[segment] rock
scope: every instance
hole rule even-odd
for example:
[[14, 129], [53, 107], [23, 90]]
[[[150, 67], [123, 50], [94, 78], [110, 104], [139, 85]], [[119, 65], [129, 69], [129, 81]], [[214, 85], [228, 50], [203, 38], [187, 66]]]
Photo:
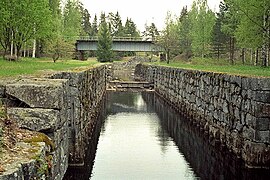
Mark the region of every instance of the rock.
[[270, 130], [269, 128], [270, 124], [270, 118], [257, 118], [256, 121], [256, 125], [255, 129], [259, 131], [265, 131]]
[[257, 91], [253, 94], [255, 94], [254, 100], [257, 101], [265, 103], [270, 103], [270, 91]]
[[67, 83], [66, 85], [67, 80], [49, 79], [29, 79], [25, 80], [21, 80], [16, 83], [6, 85], [6, 94], [9, 96], [15, 97], [15, 98], [28, 105], [32, 108], [58, 109], [65, 107], [64, 105], [64, 101], [66, 93], [67, 87]]
[[256, 131], [255, 136], [255, 140], [259, 142], [265, 143], [269, 143], [270, 142], [269, 135], [270, 135], [270, 131], [268, 130], [266, 131]]
[[8, 108], [7, 111], [8, 116], [16, 121], [21, 128], [25, 128], [36, 131], [51, 131], [55, 130], [59, 126], [61, 126], [60, 122], [61, 120], [59, 111], [51, 109], [47, 109], [35, 108], [34, 109], [28, 108]]

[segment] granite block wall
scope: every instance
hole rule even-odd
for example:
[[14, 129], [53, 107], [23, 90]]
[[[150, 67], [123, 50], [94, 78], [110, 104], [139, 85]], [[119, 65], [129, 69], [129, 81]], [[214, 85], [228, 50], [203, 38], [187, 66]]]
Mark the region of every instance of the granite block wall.
[[209, 138], [214, 138], [219, 141], [238, 156], [244, 160], [247, 166], [253, 167], [270, 166], [270, 78], [262, 78], [244, 77], [219, 73], [173, 68], [141, 64], [136, 67], [135, 76], [141, 80], [154, 83], [155, 87], [155, 92], [171, 103], [170, 104], [180, 112], [186, 115], [199, 126], [209, 135]]

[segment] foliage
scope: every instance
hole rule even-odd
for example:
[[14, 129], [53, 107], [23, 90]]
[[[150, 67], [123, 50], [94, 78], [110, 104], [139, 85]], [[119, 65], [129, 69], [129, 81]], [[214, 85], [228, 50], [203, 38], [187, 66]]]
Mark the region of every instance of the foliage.
[[[226, 45], [229, 39], [229, 35], [222, 31], [222, 23], [224, 19], [224, 13], [221, 6], [220, 8], [220, 12], [216, 13], [217, 17], [215, 21], [215, 24], [213, 28], [212, 37], [212, 43], [213, 55], [217, 57], [217, 59], [220, 59], [222, 55], [226, 53]], [[222, 6], [222, 2], [221, 5]]]
[[110, 33], [108, 24], [107, 23], [105, 18], [105, 14], [103, 13], [102, 13], [100, 21], [100, 23], [98, 35], [98, 43], [97, 54], [97, 58], [99, 62], [107, 62], [111, 61], [113, 56], [112, 51], [112, 38]]
[[63, 18], [63, 35], [64, 37], [68, 37], [79, 36], [82, 30], [81, 23], [82, 15], [80, 9], [81, 11], [80, 5], [78, 1], [68, 0], [67, 1], [64, 9]]
[[49, 6], [49, 1], [45, 0], [36, 1], [22, 0], [2, 0], [0, 3], [0, 41], [6, 53], [7, 49], [11, 50], [11, 44], [14, 44], [15, 49], [18, 55], [23, 44], [28, 41], [35, 38], [41, 38], [47, 36], [51, 33], [51, 20], [52, 20], [50, 11]]
[[171, 57], [171, 53], [177, 51], [176, 53], [180, 51], [179, 50], [178, 41], [176, 37], [177, 37], [177, 29], [178, 31], [177, 25], [175, 21], [172, 17], [170, 12], [168, 12], [167, 15], [165, 22], [166, 26], [164, 30], [162, 31], [160, 37], [159, 35], [157, 44], [163, 48], [166, 54], [166, 59], [168, 64], [169, 62], [169, 61]]
[[191, 54], [191, 39], [190, 35], [191, 27], [191, 23], [189, 17], [187, 6], [182, 8], [181, 14], [178, 20], [177, 25], [178, 31], [177, 29], [178, 34], [177, 38], [178, 40], [180, 53], [182, 53], [186, 55]]
[[160, 35], [158, 30], [155, 24], [152, 22], [150, 26], [147, 26], [147, 23], [145, 26], [145, 31], [143, 32], [143, 36], [147, 39], [151, 38], [154, 42], [159, 35]]
[[192, 8], [190, 12], [191, 29], [191, 33], [192, 45], [191, 45], [194, 55], [204, 57], [209, 53], [212, 34], [213, 28], [215, 21], [215, 17], [214, 13], [210, 10], [207, 4], [207, 0], [198, 0], [193, 2]]

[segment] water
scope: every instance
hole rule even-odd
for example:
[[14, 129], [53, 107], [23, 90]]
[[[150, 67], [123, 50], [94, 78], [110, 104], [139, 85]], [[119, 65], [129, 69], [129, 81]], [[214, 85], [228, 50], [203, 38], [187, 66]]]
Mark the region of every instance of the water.
[[125, 95], [121, 94], [113, 94], [109, 103], [110, 111], [104, 125], [104, 129], [100, 135], [94, 166], [92, 173], [92, 179], [164, 179], [164, 177], [171, 179], [192, 179], [196, 176], [181, 152], [179, 152], [177, 145], [162, 128], [157, 114], [153, 112], [153, 110], [147, 108], [145, 101], [142, 98], [141, 94], [135, 93], [137, 94], [128, 94], [129, 99], [125, 99]]
[[262, 169], [249, 170], [244, 168], [243, 162], [232, 155], [225, 149], [219, 146], [215, 146], [215, 141], [209, 141], [198, 128], [194, 128], [191, 120], [181, 116], [177, 113], [161, 99], [157, 97], [154, 93], [134, 93], [114, 92], [107, 95], [106, 111], [101, 118], [103, 123], [98, 124], [96, 131], [96, 137], [92, 138], [92, 145], [86, 158], [86, 165], [80, 169], [72, 169], [68, 171], [66, 179], [118, 179], [203, 179], [269, 179], [270, 171]]

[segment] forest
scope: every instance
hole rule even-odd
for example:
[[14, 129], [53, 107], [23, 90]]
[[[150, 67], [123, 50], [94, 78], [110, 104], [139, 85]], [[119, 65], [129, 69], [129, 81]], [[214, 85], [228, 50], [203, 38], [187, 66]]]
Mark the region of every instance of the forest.
[[194, 0], [191, 8], [183, 7], [176, 17], [168, 11], [164, 29], [158, 29], [154, 23], [146, 24], [143, 33], [138, 30], [135, 22], [130, 17], [123, 20], [118, 12], [102, 13], [99, 15], [90, 13], [79, 0], [66, 0], [64, 3], [60, 0], [41, 0], [37, 1], [23, 0], [1, 0], [0, 5], [0, 51], [4, 58], [15, 57], [52, 57], [55, 61], [61, 57], [69, 57], [76, 58], [75, 46], [75, 42], [80, 36], [93, 37], [98, 37], [99, 44], [97, 52], [88, 52], [83, 56], [97, 56], [99, 61], [110, 61], [115, 58], [126, 56], [135, 55], [133, 53], [121, 52], [113, 53], [111, 50], [112, 38], [117, 37], [139, 37], [150, 38], [163, 48], [166, 56], [167, 63], [174, 60], [184, 60], [188, 61], [195, 57], [202, 58], [212, 58], [217, 61], [222, 60], [228, 61], [232, 64], [240, 63], [250, 65], [268, 66], [270, 54], [270, 0], [225, 0], [220, 2], [219, 11], [215, 12], [208, 7], [207, 0]]

